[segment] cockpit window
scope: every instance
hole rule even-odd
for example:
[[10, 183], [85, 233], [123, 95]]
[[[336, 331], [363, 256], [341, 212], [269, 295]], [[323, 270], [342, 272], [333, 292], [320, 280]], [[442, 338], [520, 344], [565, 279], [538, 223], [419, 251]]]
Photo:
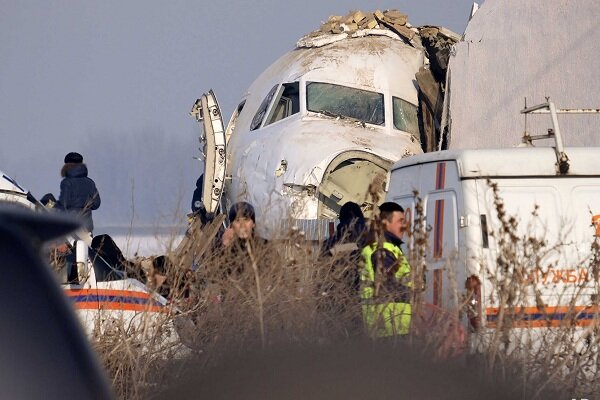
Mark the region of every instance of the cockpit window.
[[237, 120], [245, 105], [246, 100], [244, 98], [238, 105], [236, 109], [232, 115], [226, 129], [226, 141], [228, 142], [231, 135], [235, 128], [237, 121]]
[[286, 118], [299, 112], [299, 85], [297, 81], [292, 83], [284, 83], [278, 92], [273, 105], [271, 109], [265, 126]]
[[240, 102], [240, 105], [239, 103], [236, 109], [236, 113], [239, 115], [243, 109], [243, 108], [245, 104], [246, 100], [244, 98], [244, 100]]
[[378, 125], [384, 125], [384, 109], [383, 94], [334, 84], [314, 82], [309, 82], [307, 85], [307, 110], [335, 117], [354, 119], [366, 123]]
[[414, 105], [398, 97], [393, 97], [393, 113], [394, 127], [405, 132], [417, 135], [419, 134], [419, 129], [417, 113], [417, 107]]
[[269, 105], [274, 96], [279, 85], [275, 85], [269, 92], [259, 107], [252, 121], [250, 126], [250, 130], [256, 130], [261, 126], [266, 114]]

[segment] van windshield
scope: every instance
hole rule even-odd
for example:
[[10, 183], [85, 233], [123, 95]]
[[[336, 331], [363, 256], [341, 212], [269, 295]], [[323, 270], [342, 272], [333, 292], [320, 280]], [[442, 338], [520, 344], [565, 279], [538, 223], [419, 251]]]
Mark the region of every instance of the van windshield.
[[314, 82], [309, 82], [306, 87], [307, 93], [307, 110], [335, 117], [354, 119], [366, 123], [377, 125], [384, 125], [384, 109], [383, 94], [334, 84]]

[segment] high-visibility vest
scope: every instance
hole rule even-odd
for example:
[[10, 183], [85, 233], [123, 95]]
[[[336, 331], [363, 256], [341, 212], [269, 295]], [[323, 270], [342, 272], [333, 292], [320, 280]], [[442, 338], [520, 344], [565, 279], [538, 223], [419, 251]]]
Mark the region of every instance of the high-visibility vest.
[[[374, 285], [375, 281], [375, 271], [372, 258], [373, 254], [377, 251], [378, 247], [377, 243], [363, 247], [362, 254], [361, 252], [364, 262], [364, 267], [361, 272], [361, 281], [362, 285], [361, 292], [361, 298], [364, 300], [373, 298], [375, 291]], [[394, 278], [408, 288], [412, 287], [411, 277], [410, 275], [411, 269], [400, 247], [390, 242], [383, 242], [382, 247], [386, 250], [390, 251], [398, 261], [400, 263], [398, 268], [394, 275]]]
[[396, 299], [388, 293], [379, 300], [375, 295], [375, 272], [372, 257], [378, 248], [377, 243], [364, 247], [362, 251], [364, 266], [361, 272], [361, 297], [363, 301], [362, 310], [364, 324], [369, 335], [373, 337], [387, 337], [395, 335], [407, 335], [410, 329], [412, 309], [410, 302], [410, 290], [412, 286], [410, 272], [410, 267], [400, 248], [389, 242], [384, 242], [382, 246], [386, 250], [392, 253], [395, 258], [400, 264], [394, 274], [394, 278], [398, 284], [402, 299]]

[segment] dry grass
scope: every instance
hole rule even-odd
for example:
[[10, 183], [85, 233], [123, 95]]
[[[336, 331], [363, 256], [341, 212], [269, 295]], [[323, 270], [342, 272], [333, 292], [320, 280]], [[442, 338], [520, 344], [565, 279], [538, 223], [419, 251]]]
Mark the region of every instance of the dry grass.
[[[221, 219], [212, 224], [200, 229], [195, 221], [183, 242], [168, 255], [166, 267], [170, 301], [176, 311], [179, 338], [193, 350], [184, 357], [177, 356], [173, 343], [164, 343], [162, 330], [172, 315], [165, 315], [165, 324], [153, 322], [127, 327], [118, 324], [96, 336], [94, 343], [112, 380], [114, 389], [121, 398], [150, 398], [162, 392], [175, 390], [184, 371], [194, 368], [199, 383], [224, 367], [225, 361], [253, 354], [263, 362], [259, 355], [287, 347], [293, 355], [300, 348], [323, 351], [331, 346], [351, 346], [358, 341], [364, 345], [359, 295], [352, 283], [361, 266], [348, 253], [325, 257], [319, 255], [318, 246], [304, 238], [301, 232], [292, 229], [273, 242], [252, 241], [233, 254], [212, 245]], [[517, 220], [506, 214], [496, 190], [496, 211], [502, 224], [493, 234], [500, 250], [495, 269], [488, 265], [484, 272], [494, 288], [492, 295], [499, 308], [497, 327], [477, 333], [469, 332], [470, 344], [462, 326], [474, 311], [470, 309], [470, 299], [462, 283], [456, 282], [456, 309], [440, 311], [423, 306], [423, 294], [419, 289], [414, 292], [415, 318], [409, 342], [412, 350], [430, 360], [454, 359], [453, 368], [463, 369], [463, 382], [476, 385], [494, 382], [508, 390], [503, 398], [569, 398], [589, 396], [600, 391], [598, 349], [600, 341], [598, 319], [583, 329], [573, 323], [582, 295], [597, 308], [599, 295], [589, 295], [589, 287], [582, 287], [567, 301], [572, 307], [563, 325], [552, 329], [537, 329], [535, 339], [528, 335], [515, 335], [515, 326], [525, 317], [518, 311], [531, 303], [532, 293], [543, 311], [545, 306], [538, 291], [526, 278], [531, 270], [548, 271], [548, 254], [561, 251], [561, 246], [549, 245], [537, 237], [520, 237], [516, 234]], [[407, 256], [412, 267], [414, 288], [424, 288], [423, 276], [427, 270], [426, 256], [429, 230], [424, 220], [422, 202], [418, 199], [412, 231], [413, 240]], [[580, 261], [589, 269], [594, 293], [599, 293], [600, 246], [596, 239], [589, 259]], [[375, 232], [382, 232], [376, 216], [372, 222]], [[467, 345], [476, 350], [475, 355], [468, 355]], [[454, 264], [446, 266], [450, 272], [458, 266]], [[153, 272], [149, 271], [150, 282], [155, 282]]]

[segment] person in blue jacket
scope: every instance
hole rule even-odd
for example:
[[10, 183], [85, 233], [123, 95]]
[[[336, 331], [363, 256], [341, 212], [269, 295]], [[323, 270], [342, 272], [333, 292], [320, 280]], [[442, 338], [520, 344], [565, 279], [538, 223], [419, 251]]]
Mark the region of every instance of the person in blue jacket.
[[61, 171], [62, 180], [60, 186], [60, 195], [55, 208], [80, 215], [83, 220], [83, 228], [92, 234], [93, 229], [92, 210], [98, 209], [101, 203], [100, 195], [93, 180], [88, 177], [88, 170], [86, 164], [83, 163], [83, 158], [81, 154], [74, 152], [69, 152], [64, 159], [64, 165]]

